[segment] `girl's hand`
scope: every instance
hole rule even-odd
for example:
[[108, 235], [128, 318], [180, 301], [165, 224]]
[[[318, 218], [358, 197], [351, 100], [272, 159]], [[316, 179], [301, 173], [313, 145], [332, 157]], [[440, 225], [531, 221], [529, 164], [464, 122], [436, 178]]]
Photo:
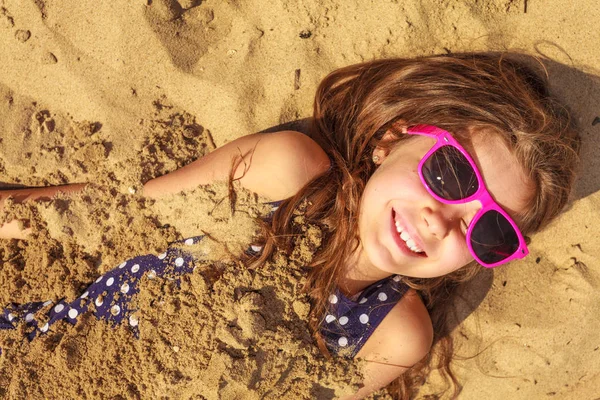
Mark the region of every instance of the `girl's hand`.
[[[26, 201], [46, 201], [51, 200], [54, 195], [58, 192], [69, 193], [81, 191], [87, 184], [71, 184], [68, 185], [19, 189], [4, 190], [0, 191], [0, 216], [4, 210], [4, 203], [8, 197], [12, 197], [15, 202], [20, 203]], [[18, 220], [11, 220], [0, 226], [0, 239], [26, 239], [27, 235], [32, 231], [28, 228], [21, 228]]]

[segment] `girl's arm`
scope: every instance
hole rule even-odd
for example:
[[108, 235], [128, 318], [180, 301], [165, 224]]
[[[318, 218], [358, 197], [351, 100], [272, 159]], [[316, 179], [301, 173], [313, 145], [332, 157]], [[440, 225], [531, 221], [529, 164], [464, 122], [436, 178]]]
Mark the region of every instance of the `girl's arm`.
[[[57, 192], [68, 193], [76, 192], [82, 190], [87, 184], [71, 184], [68, 185], [19, 189], [3, 190], [0, 191], [0, 212], [2, 212], [6, 198], [11, 197], [18, 203], [31, 200], [42, 201], [49, 201]], [[30, 232], [30, 228], [22, 229], [19, 228], [19, 222], [15, 219], [0, 226], [0, 238], [5, 239], [25, 239]]]
[[329, 168], [329, 158], [319, 145], [306, 135], [295, 131], [281, 131], [270, 133], [258, 133], [242, 137], [230, 142], [199, 159], [169, 174], [150, 180], [144, 185], [143, 192], [145, 196], [154, 198], [218, 181], [228, 180], [234, 162], [237, 158], [233, 179], [238, 179], [243, 187], [271, 200], [280, 200], [290, 197], [316, 176]]
[[[329, 160], [326, 154], [317, 143], [304, 134], [294, 131], [281, 131], [281, 132], [253, 134], [239, 138], [217, 149], [203, 157], [175, 171], [149, 181], [143, 186], [143, 195], [154, 198], [194, 188], [200, 185], [227, 180], [231, 171], [234, 159], [238, 158], [238, 163], [234, 173], [234, 179], [238, 178], [242, 186], [272, 200], [280, 200], [291, 196], [316, 176], [329, 168]], [[0, 212], [6, 198], [11, 196], [18, 202], [33, 200], [39, 201], [50, 200], [58, 191], [69, 193], [82, 190], [86, 184], [70, 185], [0, 191]], [[17, 220], [12, 220], [0, 226], [0, 238], [25, 239], [31, 229], [19, 229]]]

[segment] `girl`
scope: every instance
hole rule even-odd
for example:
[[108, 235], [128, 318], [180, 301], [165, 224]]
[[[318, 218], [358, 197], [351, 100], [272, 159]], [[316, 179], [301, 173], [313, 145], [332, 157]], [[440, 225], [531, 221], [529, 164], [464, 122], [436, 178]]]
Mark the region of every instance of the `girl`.
[[[339, 69], [322, 80], [316, 95], [310, 137], [294, 131], [250, 135], [238, 139], [176, 171], [145, 183], [143, 195], [155, 198], [227, 178], [239, 180], [243, 187], [271, 199], [278, 208], [269, 224], [263, 223], [262, 252], [249, 252], [244, 259], [253, 268], [268, 260], [276, 249], [291, 249], [297, 226], [291, 223], [295, 210], [308, 200], [305, 219], [324, 228], [323, 244], [311, 262], [307, 288], [314, 302], [310, 322], [324, 352], [364, 359], [364, 385], [352, 398], [360, 398], [391, 383], [390, 389], [398, 398], [408, 398], [422, 381], [436, 347], [440, 368], [456, 383], [448, 365], [453, 351], [446, 316], [458, 284], [474, 276], [481, 267], [492, 268], [527, 255], [526, 236], [539, 230], [555, 218], [567, 202], [578, 158], [578, 143], [567, 113], [550, 98], [544, 81], [528, 67], [507, 54], [460, 54], [408, 59], [380, 60]], [[15, 328], [17, 310], [23, 321], [35, 327], [30, 338], [48, 331], [56, 320], [67, 319], [74, 323], [93, 301], [97, 317], [129, 324], [135, 331], [138, 321], [128, 308], [129, 297], [136, 293], [135, 279], [143, 274], [161, 275], [166, 269], [186, 274], [190, 258], [174, 247], [161, 255], [138, 256], [97, 279], [76, 302], [54, 304], [47, 323], [38, 327], [34, 313], [44, 305], [34, 303], [5, 310], [0, 328]], [[50, 197], [57, 191], [68, 192], [82, 189], [83, 184], [65, 187], [6, 191], [3, 197], [12, 196], [20, 200]], [[30, 233], [12, 220], [0, 228], [1, 237], [24, 238]], [[185, 243], [194, 243], [198, 238], [188, 238]]]

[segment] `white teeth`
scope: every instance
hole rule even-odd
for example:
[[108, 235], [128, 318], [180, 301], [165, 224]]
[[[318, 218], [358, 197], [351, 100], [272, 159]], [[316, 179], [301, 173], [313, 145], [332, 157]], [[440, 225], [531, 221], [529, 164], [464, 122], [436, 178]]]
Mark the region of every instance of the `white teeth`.
[[395, 222], [396, 227], [397, 231], [400, 235], [401, 239], [404, 240], [408, 248], [412, 251], [416, 253], [420, 253], [424, 251], [418, 247], [414, 241], [407, 232], [405, 232], [398, 222]]

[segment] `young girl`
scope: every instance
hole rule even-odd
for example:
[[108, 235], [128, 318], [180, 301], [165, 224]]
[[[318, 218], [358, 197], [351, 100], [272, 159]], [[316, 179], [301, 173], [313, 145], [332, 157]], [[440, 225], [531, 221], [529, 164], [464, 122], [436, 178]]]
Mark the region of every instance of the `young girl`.
[[[436, 347], [441, 369], [456, 383], [449, 367], [452, 350], [446, 316], [458, 284], [474, 276], [481, 267], [492, 268], [527, 255], [526, 236], [541, 229], [557, 216], [568, 200], [577, 161], [578, 143], [567, 113], [550, 98], [544, 80], [509, 54], [460, 54], [408, 59], [380, 60], [343, 68], [328, 75], [317, 89], [310, 136], [293, 131], [249, 135], [236, 140], [178, 170], [145, 183], [143, 195], [155, 198], [220, 180], [236, 179], [246, 188], [270, 199], [277, 208], [270, 223], [264, 224], [260, 244], [244, 258], [250, 268], [268, 261], [276, 248], [290, 250], [297, 227], [291, 223], [295, 210], [308, 200], [305, 220], [323, 227], [323, 244], [311, 262], [307, 288], [314, 302], [310, 322], [324, 352], [364, 359], [364, 386], [351, 398], [360, 398], [387, 385], [398, 398], [408, 398], [422, 381]], [[137, 256], [97, 279], [74, 303], [54, 302], [46, 324], [38, 326], [35, 314], [45, 303], [9, 306], [0, 317], [0, 328], [13, 329], [20, 321], [31, 326], [30, 340], [49, 331], [57, 320], [73, 322], [93, 304], [96, 317], [130, 325], [135, 332], [138, 321], [127, 305], [137, 291], [136, 280], [144, 274], [159, 276], [167, 271], [179, 274], [191, 272], [189, 255], [178, 248], [170, 248], [164, 254]], [[19, 200], [48, 198], [58, 191], [71, 192], [82, 189], [84, 185], [4, 191], [2, 198], [12, 196]], [[12, 220], [0, 228], [0, 237], [25, 239], [30, 232]], [[194, 244], [201, 237], [191, 237], [183, 243]]]

